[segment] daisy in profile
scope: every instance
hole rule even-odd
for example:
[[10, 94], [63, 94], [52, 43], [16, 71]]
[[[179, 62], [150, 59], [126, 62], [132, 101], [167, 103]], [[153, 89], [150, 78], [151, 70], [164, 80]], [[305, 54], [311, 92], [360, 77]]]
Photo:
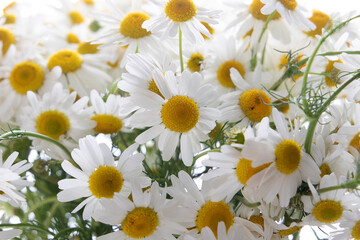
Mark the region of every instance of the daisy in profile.
[[114, 134], [122, 130], [125, 125], [125, 116], [121, 112], [122, 105], [124, 104], [124, 100], [121, 96], [117, 95], [110, 94], [107, 98], [105, 102], [96, 90], [92, 90], [90, 94], [90, 101], [92, 106], [94, 110], [94, 115], [90, 118], [96, 122], [94, 129], [96, 133], [110, 134]]
[[2, 202], [8, 202], [15, 207], [18, 207], [20, 202], [25, 201], [25, 196], [19, 191], [25, 187], [34, 185], [33, 183], [28, 181], [19, 175], [32, 168], [32, 164], [27, 162], [27, 160], [23, 160], [14, 164], [14, 163], [17, 158], [19, 154], [18, 152], [14, 152], [3, 162], [3, 152], [0, 150], [0, 200]]
[[[50, 92], [45, 93], [42, 97], [38, 97], [34, 92], [30, 91], [27, 94], [29, 105], [24, 107], [23, 108], [20, 113], [18, 122], [21, 129], [42, 134], [60, 142], [71, 151], [77, 144], [78, 139], [92, 133], [92, 129], [96, 126], [96, 122], [91, 120], [92, 109], [88, 105], [88, 97], [83, 97], [76, 101], [77, 93], [75, 92], [69, 93], [69, 90], [63, 88], [60, 83], [56, 83]], [[62, 150], [53, 144], [41, 139], [33, 139], [33, 144], [36, 149], [43, 150], [53, 158], [61, 160], [67, 157]]]
[[172, 71], [168, 71], [163, 74], [159, 69], [155, 69], [153, 73], [153, 78], [162, 96], [151, 91], [133, 93], [130, 98], [133, 103], [139, 106], [139, 110], [130, 117], [130, 126], [138, 128], [151, 127], [136, 137], [136, 142], [142, 144], [159, 136], [158, 146], [164, 161], [168, 161], [174, 154], [179, 142], [182, 160], [187, 167], [193, 164], [193, 155], [201, 150], [200, 141], [204, 141], [208, 138], [207, 134], [215, 127], [219, 112], [216, 108], [210, 107], [217, 98], [215, 91], [211, 85], [207, 84], [203, 85], [200, 73], [191, 73], [185, 70], [180, 76], [176, 77]]
[[2, 80], [0, 83], [0, 120], [5, 122], [14, 121], [13, 117], [15, 117], [22, 105], [26, 105], [27, 101], [26, 93], [29, 91], [43, 93], [54, 86], [62, 71], [58, 67], [51, 70], [46, 68], [45, 61], [40, 55], [25, 51], [20, 51], [13, 45], [9, 50], [6, 55], [3, 63], [0, 67], [0, 77]]
[[74, 213], [85, 207], [83, 213], [83, 219], [90, 219], [96, 210], [101, 208], [100, 201], [101, 198], [113, 199], [120, 195], [128, 198], [131, 191], [131, 182], [135, 182], [142, 187], [146, 187], [150, 185], [150, 179], [143, 174], [142, 162], [144, 158], [142, 154], [136, 152], [138, 145], [134, 144], [122, 152], [118, 161], [115, 160], [108, 146], [103, 143], [98, 144], [94, 136], [88, 136], [79, 140], [79, 148], [74, 149], [71, 154], [75, 162], [79, 165], [80, 169], [76, 167], [67, 160], [63, 161], [62, 166], [65, 172], [74, 177], [71, 179], [63, 179], [58, 182], [59, 187], [62, 191], [56, 196], [60, 202], [67, 202], [86, 197], [72, 212]]
[[320, 180], [320, 170], [310, 155], [303, 150], [303, 146], [306, 134], [306, 129], [299, 126], [298, 120], [295, 120], [295, 124], [294, 129], [289, 129], [288, 124], [283, 115], [277, 109], [273, 109], [272, 116], [277, 130], [272, 130], [269, 125], [263, 125], [257, 130], [260, 132], [268, 132], [268, 136], [261, 139], [248, 139], [243, 146], [242, 153], [243, 157], [252, 161], [252, 167], [258, 167], [268, 163], [266, 168], [252, 176], [247, 182], [247, 185], [252, 188], [256, 188], [256, 194], [266, 202], [270, 204], [278, 195], [280, 207], [284, 207], [288, 206], [291, 197], [295, 196], [298, 186], [309, 178], [312, 183], [318, 183]]
[[[358, 197], [353, 194], [346, 189], [339, 189], [322, 193], [318, 193], [314, 186], [308, 181], [308, 185], [313, 196], [303, 196], [302, 200], [304, 204], [304, 209], [306, 213], [311, 213], [302, 220], [310, 225], [315, 226], [319, 226], [326, 225], [331, 226], [331, 224], [339, 222], [343, 222], [344, 214], [346, 212], [353, 211], [357, 211], [358, 207], [360, 203]], [[321, 180], [319, 187], [319, 189], [336, 186], [340, 184], [344, 178], [339, 181], [333, 172], [331, 175], [325, 175]]]
[[48, 69], [51, 70], [58, 66], [61, 68], [62, 72], [61, 76], [59, 80], [62, 84], [70, 89], [74, 90], [81, 96], [88, 96], [92, 89], [96, 89], [97, 91], [104, 92], [108, 86], [112, 81], [111, 75], [109, 75], [103, 70], [110, 67], [106, 65], [106, 63], [101, 61], [93, 54], [81, 54], [75, 50], [67, 49], [61, 49], [49, 56], [47, 64]]
[[203, 35], [211, 39], [211, 34], [207, 28], [205, 27], [204, 23], [211, 24], [216, 24], [218, 23], [215, 19], [219, 17], [221, 11], [217, 10], [211, 11], [196, 5], [192, 0], [162, 0], [163, 12], [158, 16], [148, 20], [143, 23], [142, 27], [154, 33], [159, 31], [163, 31], [161, 39], [167, 37], [174, 38], [180, 30], [183, 33], [186, 39], [193, 43], [202, 43], [204, 39]]
[[307, 18], [306, 19], [306, 15], [308, 15], [307, 9], [302, 6], [298, 4], [296, 0], [261, 0], [261, 2], [265, 4], [261, 9], [261, 13], [267, 15], [268, 15], [276, 11], [283, 17], [285, 18], [287, 22], [291, 25], [293, 25], [293, 24], [298, 27], [302, 30], [308, 31], [313, 30], [316, 28], [315, 24]]
[[132, 193], [132, 202], [127, 198], [119, 197], [111, 201], [105, 198], [102, 202], [104, 207], [104, 211], [98, 213], [95, 220], [111, 225], [117, 226], [121, 225], [121, 230], [98, 237], [99, 240], [125, 239], [132, 240], [138, 239], [153, 240], [161, 240], [176, 239], [172, 234], [180, 234], [186, 231], [186, 228], [178, 223], [178, 217], [179, 209], [175, 207], [171, 204], [171, 200], [166, 199], [166, 191], [160, 188], [157, 182], [154, 182], [150, 188], [144, 191], [136, 184], [131, 185]]

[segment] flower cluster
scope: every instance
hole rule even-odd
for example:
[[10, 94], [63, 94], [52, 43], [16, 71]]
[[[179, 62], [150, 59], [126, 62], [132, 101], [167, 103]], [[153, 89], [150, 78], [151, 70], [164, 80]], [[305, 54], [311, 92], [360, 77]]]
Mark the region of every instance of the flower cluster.
[[358, 14], [329, 14], [316, 9], [308, 9], [296, 0], [203, 1], [199, 0], [63, 0], [36, 4], [19, 0], [2, 6], [0, 14], [0, 123], [3, 132], [0, 136], [0, 203], [3, 208], [0, 229], [0, 239], [75, 239], [216, 240], [248, 239], [253, 240], [298, 239], [303, 226], [330, 227], [330, 239], [360, 239], [360, 198], [357, 191], [360, 181], [360, 83], [360, 43]]

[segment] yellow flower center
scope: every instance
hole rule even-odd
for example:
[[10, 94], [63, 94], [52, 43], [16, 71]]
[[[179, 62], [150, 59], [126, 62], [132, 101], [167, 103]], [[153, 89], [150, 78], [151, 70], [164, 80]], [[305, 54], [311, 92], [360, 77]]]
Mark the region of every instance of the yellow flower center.
[[161, 115], [164, 125], [170, 130], [182, 133], [190, 130], [195, 126], [198, 121], [199, 117], [199, 110], [197, 105], [194, 100], [186, 96], [181, 96], [177, 95], [169, 99], [163, 106], [161, 111]]
[[258, 89], [252, 89], [246, 91], [242, 93], [239, 99], [239, 104], [241, 109], [248, 119], [255, 122], [259, 122], [265, 117], [271, 116], [270, 115], [272, 111], [272, 106], [267, 104], [271, 104], [270, 98], [267, 94], [262, 91]]
[[[204, 25], [207, 29], [211, 35], [213, 35], [215, 31], [207, 22], [200, 21], [202, 25]], [[204, 39], [209, 39], [209, 37], [208, 37], [202, 33], [201, 34]]]
[[[265, 22], [267, 19], [269, 15], [265, 15], [261, 13], [261, 9], [265, 4], [263, 3], [259, 0], [253, 0], [249, 7], [249, 11], [255, 19], [261, 20]], [[279, 18], [281, 17], [279, 13], [277, 11], [272, 18], [272, 20], [280, 19]]]
[[281, 112], [285, 114], [290, 110], [290, 106], [286, 98], [282, 98], [284, 99], [281, 99], [274, 101], [274, 106]]
[[111, 166], [100, 166], [90, 175], [88, 183], [89, 183], [89, 188], [93, 195], [94, 196], [99, 199], [103, 197], [106, 198], [112, 199], [114, 195], [114, 193], [119, 193], [122, 188], [124, 180], [122, 175], [115, 167]]
[[75, 51], [71, 50], [63, 49], [53, 54], [49, 57], [48, 66], [50, 70], [56, 66], [60, 66], [64, 74], [75, 71], [81, 67], [82, 63], [82, 59], [80, 54]]
[[28, 90], [29, 91], [35, 91], [39, 89], [42, 85], [44, 80], [44, 74], [42, 68], [37, 64], [33, 62], [21, 62], [14, 66], [14, 67], [11, 72], [9, 80], [12, 87], [17, 93], [22, 94], [26, 94]]
[[280, 236], [286, 236], [294, 234], [299, 231], [300, 231], [302, 227], [300, 226], [296, 226], [289, 228], [289, 229], [277, 231], [279, 232], [277, 234]]
[[277, 146], [275, 150], [275, 158], [276, 156], [275, 164], [278, 170], [282, 173], [287, 174], [291, 174], [297, 170], [300, 164], [301, 158], [301, 149], [299, 145], [296, 141], [287, 139], [289, 140], [284, 140], [279, 144]]
[[128, 37], [135, 39], [142, 38], [147, 36], [151, 34], [152, 33], [143, 28], [142, 27], [143, 22], [150, 19], [150, 17], [148, 14], [141, 12], [131, 12], [126, 15], [121, 22], [120, 27], [120, 33], [125, 36]]
[[[326, 14], [322, 12], [317, 10], [313, 10], [313, 14], [312, 17], [309, 18], [310, 21], [314, 23], [316, 27], [314, 30], [308, 31], [304, 31], [304, 33], [311, 37], [315, 37], [317, 35], [322, 35], [322, 29], [326, 27], [330, 22], [330, 17]], [[330, 26], [327, 27], [331, 28], [331, 23]]]
[[67, 34], [67, 42], [70, 43], [80, 43], [80, 41], [78, 37], [73, 33], [71, 33], [71, 32]]
[[202, 228], [207, 227], [211, 229], [215, 236], [217, 236], [217, 231], [218, 223], [220, 222], [224, 222], [227, 230], [229, 229], [232, 224], [233, 226], [234, 220], [234, 216], [230, 208], [226, 203], [222, 201], [216, 202], [208, 201], [200, 208], [197, 214], [196, 221], [196, 227], [200, 233]]
[[78, 11], [73, 10], [75, 11], [70, 11], [69, 14], [70, 19], [73, 24], [79, 24], [85, 21], [84, 16], [83, 18], [82, 14]]
[[281, 2], [284, 7], [292, 11], [296, 9], [297, 5], [297, 1], [295, 0], [279, 0], [277, 1]]
[[356, 150], [360, 152], [360, 132], [356, 133], [356, 134], [350, 142], [350, 146], [354, 147]]
[[201, 66], [204, 60], [204, 56], [200, 53], [192, 53], [190, 58], [189, 59], [187, 63], [187, 67], [188, 67], [190, 71], [195, 72], [199, 72], [201, 70]]
[[355, 239], [356, 240], [360, 240], [360, 220], [358, 221], [357, 221], [355, 225], [352, 229], [351, 233], [351, 237]]
[[340, 80], [338, 76], [340, 70], [334, 67], [334, 63], [339, 62], [337, 63], [342, 63], [342, 61], [340, 59], [336, 61], [329, 61], [325, 69], [325, 73], [328, 74], [325, 78], [325, 82], [327, 86], [331, 87], [335, 87], [336, 85], [336, 84], [340, 83], [339, 80]]
[[327, 163], [323, 163], [320, 167], [321, 175], [320, 174], [321, 178], [326, 175], [330, 175], [332, 172], [332, 171], [330, 167]]
[[48, 136], [54, 139], [58, 140], [61, 135], [66, 134], [69, 129], [70, 129], [70, 124], [69, 120], [67, 116], [61, 112], [56, 110], [50, 110], [43, 112], [37, 117], [36, 122], [36, 128], [38, 133]]
[[164, 97], [160, 91], [154, 80], [152, 79], [149, 84], [148, 89], [149, 90], [157, 94], [163, 98], [164, 100]]
[[15, 43], [15, 38], [11, 31], [5, 28], [1, 28], [0, 26], [0, 40], [2, 43], [2, 54], [5, 55], [7, 51], [10, 46], [10, 45]]
[[83, 2], [88, 5], [94, 5], [95, 4], [94, 0], [80, 0]]
[[220, 65], [217, 71], [217, 78], [220, 84], [225, 87], [228, 88], [234, 88], [235, 86], [231, 79], [230, 74], [230, 70], [231, 68], [235, 68], [241, 75], [243, 78], [245, 74], [245, 70], [242, 64], [241, 63], [234, 60], [230, 60], [225, 62]]
[[195, 5], [192, 0], [169, 0], [166, 5], [164, 10], [166, 15], [172, 20], [176, 22], [185, 22], [191, 19], [196, 15], [197, 9]]
[[249, 221], [259, 225], [263, 228], [261, 229], [264, 229], [264, 218], [258, 215], [254, 215], [250, 217], [249, 220]]
[[123, 124], [121, 119], [112, 115], [106, 114], [96, 114], [98, 115], [94, 115], [91, 119], [97, 122], [97, 126], [93, 129], [98, 133], [110, 134], [119, 132], [121, 129]]
[[9, 14], [5, 13], [4, 15], [5, 19], [5, 24], [14, 24], [16, 21], [16, 16], [13, 14]]
[[81, 54], [94, 54], [98, 52], [100, 50], [96, 49], [102, 44], [92, 44], [89, 42], [81, 42], [83, 43], [79, 43], [77, 51]]
[[268, 167], [271, 163], [264, 164], [255, 168], [252, 167], [252, 161], [243, 158], [239, 160], [239, 161], [236, 168], [236, 172], [239, 182], [243, 184], [244, 185], [246, 185], [247, 181], [254, 175], [259, 172]]
[[327, 223], [332, 223], [340, 219], [343, 213], [343, 208], [339, 202], [332, 200], [322, 200], [315, 205], [313, 209], [313, 214], [314, 216], [319, 222], [329, 224]]
[[146, 207], [138, 207], [129, 212], [125, 218], [122, 223], [122, 227], [125, 234], [132, 238], [137, 239], [145, 238], [152, 235], [156, 230], [156, 229], [159, 224], [159, 219], [157, 214], [153, 209]]

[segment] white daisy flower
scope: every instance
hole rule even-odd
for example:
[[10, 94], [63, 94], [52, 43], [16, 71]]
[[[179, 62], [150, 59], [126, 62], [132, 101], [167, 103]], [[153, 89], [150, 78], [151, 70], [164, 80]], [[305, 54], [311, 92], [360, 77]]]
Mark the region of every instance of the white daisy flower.
[[176, 208], [171, 204], [171, 200], [166, 199], [166, 191], [159, 188], [158, 183], [154, 182], [150, 189], [143, 191], [139, 185], [133, 184], [132, 187], [132, 202], [127, 198], [116, 198], [115, 201], [110, 201], [105, 198], [102, 202], [105, 209], [96, 218], [97, 220], [107, 224], [119, 226], [121, 223], [121, 230], [98, 237], [99, 240], [125, 239], [132, 240], [138, 239], [151, 240], [175, 240], [174, 234], [180, 234], [186, 231], [185, 227], [184, 227], [178, 223]]
[[287, 22], [291, 25], [293, 24], [298, 27], [302, 30], [308, 31], [313, 30], [316, 28], [315, 24], [305, 17], [308, 13], [307, 14], [307, 9], [302, 6], [298, 4], [296, 0], [261, 0], [261, 2], [265, 4], [261, 9], [261, 13], [267, 15], [271, 14], [272, 12], [277, 11], [281, 16], [285, 18]]
[[218, 18], [221, 11], [216, 10], [212, 11], [201, 7], [196, 5], [192, 0], [162, 0], [163, 8], [163, 12], [158, 16], [144, 22], [142, 26], [149, 31], [156, 32], [164, 30], [161, 38], [169, 37], [171, 38], [176, 36], [179, 31], [183, 33], [186, 39], [193, 43], [202, 43], [204, 39], [203, 35], [211, 39], [211, 35], [209, 31], [205, 26], [204, 23], [213, 24], [219, 23], [214, 19]]
[[97, 91], [104, 92], [108, 86], [112, 81], [112, 77], [108, 75], [104, 69], [108, 68], [105, 62], [100, 62], [96, 55], [92, 54], [86, 54], [82, 55], [76, 51], [69, 49], [62, 49], [52, 54], [48, 59], [47, 67], [51, 70], [58, 65], [61, 68], [62, 72], [60, 79], [60, 81], [63, 85], [75, 90], [80, 96], [88, 96], [92, 89], [96, 89]]
[[28, 181], [23, 177], [19, 175], [23, 173], [31, 168], [32, 164], [27, 162], [27, 160], [23, 160], [18, 162], [14, 164], [14, 163], [18, 156], [19, 152], [14, 152], [3, 162], [3, 153], [0, 149], [0, 202], [8, 202], [17, 208], [19, 205], [19, 203], [25, 201], [25, 196], [19, 191], [25, 187], [34, 185], [33, 183]]
[[[263, 125], [264, 128], [258, 128], [259, 133], [263, 131], [268, 133], [267, 137], [261, 140], [249, 139], [245, 142], [242, 152], [243, 156], [247, 159], [252, 160], [252, 167], [257, 167], [269, 163], [268, 167], [252, 176], [247, 182], [247, 186], [256, 188], [258, 196], [268, 203], [273, 201], [278, 195], [281, 207], [285, 207], [289, 204], [290, 198], [296, 194], [297, 188], [302, 182], [309, 179], [314, 183], [320, 182], [320, 172], [319, 168], [309, 154], [305, 153], [302, 147], [304, 143], [306, 132], [305, 128], [300, 129], [299, 122], [295, 119], [295, 129], [289, 129], [288, 124], [283, 115], [277, 109], [273, 109], [273, 114], [272, 114], [277, 131], [273, 130], [268, 126]], [[261, 153], [257, 149], [262, 149]]]
[[172, 157], [176, 149], [180, 141], [180, 148], [182, 160], [187, 167], [193, 164], [193, 155], [201, 150], [200, 141], [204, 141], [208, 138], [207, 134], [216, 126], [215, 120], [219, 117], [219, 111], [213, 107], [209, 107], [217, 98], [215, 91], [210, 84], [201, 85], [202, 79], [200, 73], [191, 73], [185, 70], [177, 79], [172, 71], [165, 72], [165, 76], [160, 70], [156, 69], [154, 72], [153, 78], [160, 92], [164, 98], [151, 91], [137, 93], [133, 93], [130, 98], [133, 103], [137, 104], [140, 108], [130, 119], [130, 125], [137, 128], [144, 127], [152, 127], [136, 137], [136, 142], [142, 144], [160, 135], [158, 143], [159, 149], [162, 153], [163, 160], [167, 161]]
[[360, 239], [360, 214], [359, 210], [355, 210], [351, 212], [347, 211], [343, 213], [343, 218], [340, 224], [341, 230], [335, 231], [330, 233], [331, 237], [330, 239], [334, 240], [359, 239]]
[[[342, 222], [344, 217], [344, 213], [350, 211], [358, 209], [360, 202], [357, 196], [350, 192], [346, 189], [341, 189], [325, 192], [319, 194], [313, 185], [308, 181], [308, 185], [313, 196], [303, 196], [302, 200], [304, 204], [304, 209], [306, 213], [311, 213], [303, 219], [303, 222], [315, 226], [319, 226], [326, 225], [332, 228], [331, 224], [335, 223]], [[329, 187], [337, 186], [342, 183], [342, 180], [338, 181], [334, 173], [329, 174], [331, 175], [326, 175], [322, 178], [318, 189], [323, 189]]]
[[146, 187], [150, 185], [150, 179], [143, 174], [142, 162], [144, 158], [143, 154], [135, 152], [138, 146], [136, 143], [123, 151], [118, 161], [115, 161], [111, 151], [106, 144], [102, 143], [98, 144], [94, 136], [88, 136], [79, 140], [79, 148], [73, 150], [71, 154], [75, 162], [79, 165], [80, 169], [76, 167], [66, 160], [62, 164], [62, 168], [70, 175], [74, 177], [73, 179], [63, 179], [58, 182], [61, 192], [57, 195], [59, 202], [66, 202], [85, 197], [86, 199], [79, 204], [72, 212], [76, 212], [85, 206], [83, 213], [83, 218], [88, 219], [93, 216], [94, 212], [101, 208], [100, 201], [101, 198], [113, 199], [118, 195], [128, 197], [131, 190], [131, 182], [136, 182], [142, 187]]
[[20, 51], [14, 46], [12, 46], [7, 53], [3, 63], [0, 67], [0, 77], [2, 80], [0, 83], [0, 120], [5, 122], [14, 121], [13, 117], [15, 117], [21, 107], [27, 103], [26, 93], [29, 91], [44, 93], [55, 85], [56, 81], [60, 76], [61, 72], [59, 68], [55, 68], [50, 71], [47, 69], [43, 58], [30, 52], [24, 51]]
[[[69, 93], [69, 90], [65, 90], [59, 82], [52, 88], [51, 92], [45, 93], [40, 99], [34, 92], [28, 91], [27, 96], [30, 106], [25, 106], [21, 111], [19, 115], [19, 121], [20, 129], [39, 133], [47, 136], [59, 141], [71, 151], [77, 144], [78, 139], [92, 133], [92, 129], [97, 125], [95, 121], [90, 120], [92, 109], [87, 106], [88, 102], [88, 97], [83, 97], [76, 101], [77, 93], [75, 92]], [[33, 145], [40, 150], [45, 150], [45, 152], [56, 159], [63, 159], [67, 157], [61, 150], [52, 143], [39, 139], [33, 139]]]
[[94, 127], [95, 133], [112, 134], [116, 133], [121, 131], [126, 124], [126, 117], [121, 112], [122, 106], [124, 103], [124, 99], [120, 95], [116, 95], [110, 94], [107, 98], [105, 102], [96, 90], [92, 90], [90, 94], [90, 102], [93, 107], [94, 111], [93, 117], [92, 115], [91, 120], [93, 120], [98, 124]]

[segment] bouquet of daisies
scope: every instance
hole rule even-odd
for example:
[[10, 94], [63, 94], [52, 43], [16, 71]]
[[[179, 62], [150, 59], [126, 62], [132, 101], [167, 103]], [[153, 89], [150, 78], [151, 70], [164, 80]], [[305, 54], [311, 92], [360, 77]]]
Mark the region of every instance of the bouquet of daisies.
[[302, 228], [314, 229], [311, 237], [319, 239], [317, 233], [324, 228], [329, 239], [360, 239], [360, 198], [357, 193], [360, 182], [360, 82], [360, 54], [359, 15], [353, 12], [344, 15], [327, 13], [301, 5], [301, 1], [291, 0], [141, 0], [84, 0], [20, 1], [4, 1], [0, 6], [0, 152], [0, 239], [112, 240], [119, 239], [172, 240], [299, 239]]

